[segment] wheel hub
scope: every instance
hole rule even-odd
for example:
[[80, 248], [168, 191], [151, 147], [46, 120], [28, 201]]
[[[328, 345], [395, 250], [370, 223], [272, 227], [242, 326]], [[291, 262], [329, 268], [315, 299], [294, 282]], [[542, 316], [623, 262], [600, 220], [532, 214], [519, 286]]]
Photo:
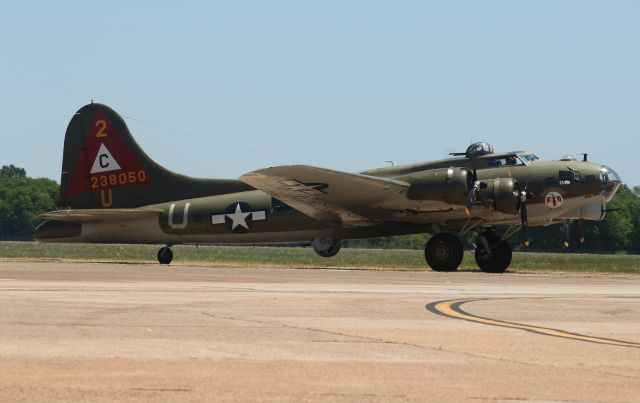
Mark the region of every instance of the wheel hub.
[[439, 244], [435, 249], [435, 255], [438, 260], [447, 260], [449, 257], [451, 253], [450, 249], [447, 245], [443, 244]]

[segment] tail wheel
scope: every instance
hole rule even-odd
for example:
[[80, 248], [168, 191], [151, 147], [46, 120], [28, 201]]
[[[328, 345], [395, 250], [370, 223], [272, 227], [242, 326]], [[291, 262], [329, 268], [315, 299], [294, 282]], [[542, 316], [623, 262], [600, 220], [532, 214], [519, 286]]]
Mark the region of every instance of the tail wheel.
[[487, 251], [483, 246], [478, 246], [475, 251], [475, 259], [477, 264], [482, 271], [488, 273], [504, 273], [510, 264], [512, 259], [512, 249], [508, 242], [495, 238], [487, 239], [491, 250]]
[[157, 258], [159, 263], [162, 264], [170, 264], [173, 258], [173, 254], [172, 250], [168, 247], [163, 247], [158, 251]]
[[461, 263], [463, 258], [463, 246], [459, 238], [451, 234], [441, 233], [433, 236], [427, 243], [425, 247], [425, 258], [428, 265], [435, 271], [449, 272], [457, 270]]

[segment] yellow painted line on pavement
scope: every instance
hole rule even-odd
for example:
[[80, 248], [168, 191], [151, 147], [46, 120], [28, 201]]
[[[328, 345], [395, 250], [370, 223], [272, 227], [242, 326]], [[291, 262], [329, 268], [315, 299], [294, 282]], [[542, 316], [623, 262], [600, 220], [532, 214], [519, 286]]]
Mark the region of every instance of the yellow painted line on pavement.
[[455, 300], [438, 301], [427, 305], [426, 307], [430, 312], [447, 317], [489, 325], [515, 329], [531, 332], [538, 334], [575, 340], [601, 344], [625, 347], [640, 348], [640, 343], [589, 336], [565, 331], [557, 329], [547, 328], [498, 320], [489, 318], [482, 317], [468, 313], [461, 308], [462, 305], [471, 302], [483, 300], [484, 299], [453, 299]]

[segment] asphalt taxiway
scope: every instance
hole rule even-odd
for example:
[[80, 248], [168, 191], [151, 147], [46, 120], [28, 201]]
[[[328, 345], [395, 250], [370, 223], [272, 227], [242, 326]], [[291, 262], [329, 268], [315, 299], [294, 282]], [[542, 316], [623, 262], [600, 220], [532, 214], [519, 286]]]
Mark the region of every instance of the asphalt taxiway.
[[389, 272], [359, 270], [228, 268], [101, 263], [13, 261], [0, 261], [0, 401], [111, 400], [214, 401], [245, 400], [310, 401], [586, 401], [637, 402], [640, 395], [640, 276], [521, 274], [490, 275], [479, 273]]

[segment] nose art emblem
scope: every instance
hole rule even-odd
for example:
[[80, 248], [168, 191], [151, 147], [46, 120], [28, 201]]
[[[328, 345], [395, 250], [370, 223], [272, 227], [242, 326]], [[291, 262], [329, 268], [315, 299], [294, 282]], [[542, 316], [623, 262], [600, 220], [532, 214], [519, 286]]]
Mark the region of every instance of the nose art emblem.
[[545, 197], [545, 203], [549, 208], [556, 209], [561, 207], [563, 203], [563, 197], [560, 193], [553, 191], [548, 193]]

